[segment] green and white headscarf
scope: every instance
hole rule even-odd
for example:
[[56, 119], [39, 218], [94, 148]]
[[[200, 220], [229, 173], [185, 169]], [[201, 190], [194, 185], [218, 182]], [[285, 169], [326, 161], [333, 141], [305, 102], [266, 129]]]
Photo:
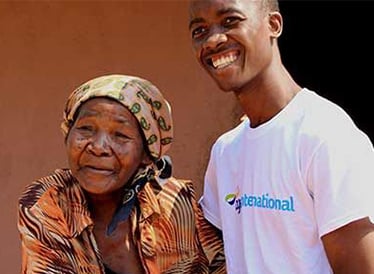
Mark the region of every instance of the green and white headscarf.
[[171, 111], [170, 106], [157, 87], [147, 80], [134, 76], [114, 74], [115, 75], [108, 75], [95, 78], [86, 82], [73, 91], [69, 97], [65, 107], [63, 120], [61, 128], [65, 137], [67, 136], [76, 118], [76, 112], [83, 103], [90, 99], [98, 97], [107, 97], [115, 100], [127, 107], [137, 119], [146, 139], [147, 145], [152, 158], [156, 160], [161, 158], [169, 148], [173, 139], [173, 129]]

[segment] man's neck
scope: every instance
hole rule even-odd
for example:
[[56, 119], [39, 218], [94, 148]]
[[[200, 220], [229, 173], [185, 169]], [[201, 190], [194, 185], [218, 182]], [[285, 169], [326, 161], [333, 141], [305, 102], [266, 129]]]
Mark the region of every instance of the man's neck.
[[301, 89], [301, 88], [291, 77], [285, 68], [281, 65], [281, 71], [276, 73], [270, 73], [270, 75], [259, 76], [263, 79], [256, 79], [240, 90], [235, 92], [236, 97], [244, 112], [249, 118], [251, 122], [251, 127], [254, 128], [268, 121], [283, 109], [294, 97]]

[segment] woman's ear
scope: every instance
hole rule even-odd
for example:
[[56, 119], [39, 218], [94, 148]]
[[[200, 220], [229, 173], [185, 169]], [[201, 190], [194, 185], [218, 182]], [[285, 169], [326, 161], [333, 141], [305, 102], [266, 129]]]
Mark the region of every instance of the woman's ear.
[[141, 163], [145, 166], [146, 166], [152, 163], [152, 160], [148, 153], [145, 151], [144, 150], [142, 162]]
[[268, 14], [269, 22], [269, 26], [272, 38], [276, 38], [280, 37], [281, 34], [283, 29], [283, 20], [282, 15], [278, 12], [274, 11], [276, 12], [271, 12]]

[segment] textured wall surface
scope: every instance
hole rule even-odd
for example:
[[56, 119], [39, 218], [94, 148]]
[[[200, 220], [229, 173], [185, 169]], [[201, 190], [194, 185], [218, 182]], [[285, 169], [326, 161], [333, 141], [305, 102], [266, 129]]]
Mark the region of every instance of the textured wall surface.
[[175, 176], [193, 179], [199, 196], [201, 192], [203, 174], [212, 142], [220, 133], [233, 126], [238, 112], [232, 95], [222, 93], [200, 68], [194, 58], [188, 32], [187, 2], [182, 1], [16, 1], [0, 1], [0, 125], [0, 178], [2, 190], [0, 194], [0, 215], [2, 219], [0, 259], [0, 273], [19, 273], [20, 256], [18, 234], [16, 228], [16, 217], [17, 199], [22, 188], [31, 181], [47, 174], [56, 168], [66, 166], [63, 139], [59, 127], [66, 98], [72, 89], [91, 78], [108, 73], [120, 73], [136, 75], [149, 79], [160, 88], [172, 105], [175, 128], [175, 141], [170, 151], [174, 164]]

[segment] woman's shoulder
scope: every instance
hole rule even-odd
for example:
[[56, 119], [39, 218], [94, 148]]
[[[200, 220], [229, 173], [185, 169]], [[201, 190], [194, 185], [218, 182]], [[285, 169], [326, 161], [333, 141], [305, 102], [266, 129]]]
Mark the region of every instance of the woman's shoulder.
[[[26, 186], [20, 197], [18, 211], [20, 231], [27, 231], [26, 227], [41, 227], [46, 232], [71, 238], [81, 232], [87, 225], [91, 224], [91, 220], [87, 211], [86, 202], [84, 195], [79, 185], [68, 169], [58, 169], [49, 175], [34, 181], [30, 184]], [[49, 233], [51, 242], [56, 239]]]
[[173, 177], [168, 178], [168, 180], [169, 180], [174, 184], [181, 185], [179, 186], [186, 187], [192, 187], [193, 185], [192, 180], [188, 179], [177, 178], [172, 176]]
[[[171, 178], [166, 179], [164, 183], [162, 184], [161, 189], [157, 195], [157, 199], [162, 202], [159, 205], [163, 207], [169, 204], [175, 206], [182, 204], [187, 205], [191, 205], [196, 203], [196, 193], [195, 188], [192, 181], [188, 179], [182, 179], [173, 177], [169, 177]], [[168, 201], [168, 203], [163, 202]]]
[[173, 177], [168, 178], [161, 183], [163, 189], [167, 189], [169, 191], [174, 191], [178, 192], [183, 191], [194, 192], [194, 186], [192, 180], [186, 179], [177, 178], [172, 176]]
[[72, 182], [72, 175], [69, 169], [56, 169], [55, 171], [48, 175], [35, 180], [29, 184], [25, 186], [21, 193], [19, 200], [19, 205], [28, 208], [32, 207], [47, 195], [51, 197], [61, 194], [65, 188], [67, 188]]

